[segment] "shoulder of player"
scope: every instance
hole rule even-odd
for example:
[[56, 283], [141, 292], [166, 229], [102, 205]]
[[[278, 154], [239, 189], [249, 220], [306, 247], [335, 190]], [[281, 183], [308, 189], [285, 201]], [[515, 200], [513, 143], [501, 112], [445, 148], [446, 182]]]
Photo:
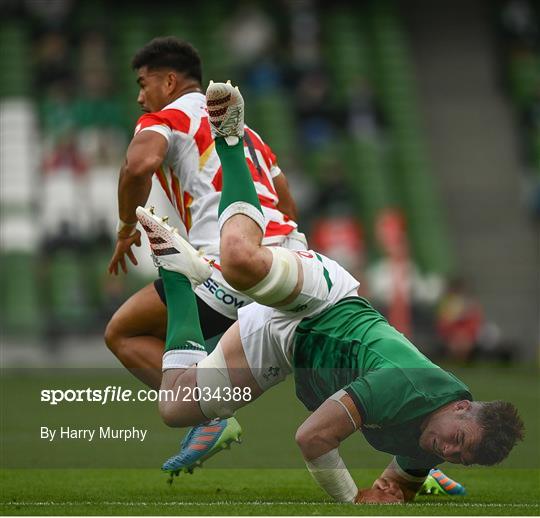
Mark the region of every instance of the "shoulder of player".
[[147, 113], [141, 116], [137, 122], [135, 133], [138, 133], [140, 130], [154, 126], [164, 126], [173, 131], [178, 131], [184, 133], [188, 133], [190, 128], [191, 122], [190, 117], [183, 111], [176, 109], [165, 109], [158, 112]]
[[159, 111], [145, 114], [139, 118], [136, 131], [154, 125], [160, 125], [165, 126], [174, 131], [178, 131], [182, 133], [189, 133], [191, 128], [192, 120], [201, 106], [201, 101], [198, 96], [185, 95], [172, 102]]

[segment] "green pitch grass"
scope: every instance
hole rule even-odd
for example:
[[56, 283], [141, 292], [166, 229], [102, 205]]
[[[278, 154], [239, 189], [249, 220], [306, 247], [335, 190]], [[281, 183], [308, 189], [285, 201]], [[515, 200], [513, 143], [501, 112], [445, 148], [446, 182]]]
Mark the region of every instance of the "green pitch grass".
[[[170, 487], [165, 481], [165, 475], [156, 470], [6, 470], [2, 475], [2, 514], [16, 515], [264, 515], [540, 515], [539, 486], [539, 475], [537, 470], [486, 470], [482, 469], [456, 470], [452, 472], [469, 488], [470, 496], [464, 497], [423, 496], [408, 505], [355, 505], [330, 503], [316, 487], [305, 470], [227, 470], [206, 468], [191, 475], [180, 475]], [[378, 470], [355, 470], [353, 474], [360, 485], [368, 485], [377, 474]]]

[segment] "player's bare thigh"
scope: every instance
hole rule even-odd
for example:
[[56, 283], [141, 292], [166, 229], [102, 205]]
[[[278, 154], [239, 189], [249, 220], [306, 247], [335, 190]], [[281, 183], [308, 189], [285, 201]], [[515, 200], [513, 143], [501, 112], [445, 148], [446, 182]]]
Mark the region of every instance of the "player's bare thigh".
[[[174, 400], [170, 398], [165, 399], [165, 392], [160, 400], [159, 406], [161, 417], [167, 425], [175, 427], [192, 426], [206, 421], [213, 416], [205, 415], [201, 409], [201, 404], [197, 400], [201, 393], [193, 391], [197, 386], [197, 369], [202, 367], [195, 366], [186, 370], [182, 369], [169, 369], [163, 373], [161, 389], [174, 396]], [[245, 397], [246, 391], [242, 392], [243, 396], [241, 400], [236, 402], [235, 409], [243, 407], [260, 396], [263, 392], [255, 380], [250, 369], [241, 343], [238, 323], [234, 323], [221, 339], [217, 347], [222, 351], [232, 388], [238, 387], [242, 389], [249, 388], [249, 397]], [[214, 401], [209, 405], [205, 405], [207, 410], [219, 406], [219, 401]], [[215, 387], [211, 387], [209, 394], [218, 396]], [[225, 392], [219, 396], [226, 396]], [[217, 354], [216, 350], [211, 354]], [[196, 393], [198, 397], [193, 397]]]
[[167, 308], [163, 303], [156, 290], [153, 283], [144, 287], [133, 295], [115, 312], [108, 325], [105, 333], [107, 344], [111, 346], [110, 342], [114, 342], [122, 337], [128, 338], [136, 336], [147, 335], [165, 340], [167, 325]]

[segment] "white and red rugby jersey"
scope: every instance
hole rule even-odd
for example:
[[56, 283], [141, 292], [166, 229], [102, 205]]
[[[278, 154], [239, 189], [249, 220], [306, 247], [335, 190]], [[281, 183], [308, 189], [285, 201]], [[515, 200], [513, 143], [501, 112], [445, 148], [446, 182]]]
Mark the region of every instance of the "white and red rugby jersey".
[[[208, 257], [217, 259], [219, 254], [218, 208], [222, 186], [222, 171], [211, 133], [204, 95], [200, 93], [190, 93], [182, 96], [158, 112], [144, 114], [138, 121], [134, 134], [147, 130], [156, 131], [168, 140], [168, 149], [166, 157], [161, 167], [155, 174], [168, 198], [177, 211], [185, 226], [190, 243], [197, 249], [202, 248]], [[264, 143], [257, 133], [247, 127], [244, 130], [250, 135], [259, 165], [259, 170], [252, 160], [245, 138], [244, 145], [246, 158], [266, 220], [266, 231], [263, 244], [280, 244], [283, 239], [297, 227], [296, 223], [277, 209], [278, 199], [272, 179], [282, 172], [276, 162], [276, 157], [268, 145]]]

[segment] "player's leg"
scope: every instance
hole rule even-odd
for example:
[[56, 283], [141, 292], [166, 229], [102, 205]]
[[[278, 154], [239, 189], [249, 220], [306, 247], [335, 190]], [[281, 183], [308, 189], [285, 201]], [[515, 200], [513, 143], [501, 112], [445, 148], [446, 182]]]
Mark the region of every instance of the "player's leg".
[[[209, 457], [238, 438], [242, 429], [234, 418], [217, 419], [208, 424], [208, 419], [218, 416], [210, 412], [204, 412], [199, 405], [201, 382], [197, 382], [193, 369], [188, 368], [196, 364], [202, 365], [207, 357], [206, 352], [202, 346], [204, 342], [200, 326], [196, 298], [193, 288], [211, 276], [212, 268], [193, 247], [179, 236], [178, 232], [167, 224], [165, 218], [158, 217], [152, 211], [138, 207], [137, 212], [138, 218], [148, 235], [155, 263], [159, 267], [167, 304], [167, 335], [162, 363], [163, 373], [161, 387], [165, 394], [175, 395], [174, 398], [160, 399], [159, 407], [161, 416], [167, 424], [178, 427], [203, 424], [191, 430], [182, 443], [181, 452], [164, 463], [163, 469], [172, 473], [177, 473], [182, 469], [190, 471]], [[210, 360], [213, 361], [218, 353], [215, 349]], [[212, 371], [209, 364], [206, 371]]]
[[[190, 473], [204, 462], [222, 450], [230, 447], [231, 442], [240, 442], [241, 428], [233, 416], [236, 410], [248, 404], [259, 396], [262, 391], [255, 381], [247, 363], [242, 347], [238, 330], [238, 324], [234, 324], [224, 335], [213, 352], [194, 367], [187, 370], [173, 369], [164, 372], [162, 388], [177, 396], [181, 394], [180, 399], [160, 401], [160, 415], [169, 426], [181, 426], [199, 425], [192, 428], [184, 440], [180, 452], [166, 461], [162, 469], [171, 473], [171, 478], [182, 470]], [[180, 277], [181, 273], [169, 272]]]
[[211, 83], [206, 94], [210, 121], [215, 138], [216, 149], [222, 166], [223, 184], [219, 208], [220, 244], [220, 258], [222, 273], [229, 284], [262, 304], [278, 307], [287, 304], [297, 296], [302, 286], [302, 268], [296, 254], [283, 248], [261, 246], [265, 228], [265, 221], [253, 181], [245, 159], [242, 137], [244, 132], [243, 117], [244, 104], [239, 91], [228, 83]]
[[107, 325], [105, 333], [105, 341], [108, 347], [124, 366], [128, 369], [139, 379], [151, 388], [158, 389], [161, 383], [161, 367], [167, 322], [167, 310], [160, 298], [153, 284], [149, 284], [130, 297], [115, 313]]
[[[236, 322], [223, 336], [214, 351], [196, 365], [188, 369], [169, 369], [164, 371], [161, 389], [181, 398], [164, 397], [159, 406], [161, 415], [166, 424], [175, 427], [190, 426], [218, 418], [225, 419], [233, 416], [236, 410], [246, 405], [260, 396], [264, 392], [257, 383], [249, 367], [242, 345], [239, 332], [239, 327]], [[170, 272], [177, 277], [182, 274]]]
[[[108, 347], [123, 365], [139, 379], [151, 388], [156, 389], [160, 388], [162, 372], [161, 366], [166, 337], [167, 321], [166, 295], [163, 285], [163, 280], [160, 278], [140, 290], [133, 295], [114, 313], [105, 330], [105, 341]], [[197, 297], [198, 310], [201, 318], [201, 324], [207, 352], [211, 352], [219, 336], [235, 322], [219, 313]]]

